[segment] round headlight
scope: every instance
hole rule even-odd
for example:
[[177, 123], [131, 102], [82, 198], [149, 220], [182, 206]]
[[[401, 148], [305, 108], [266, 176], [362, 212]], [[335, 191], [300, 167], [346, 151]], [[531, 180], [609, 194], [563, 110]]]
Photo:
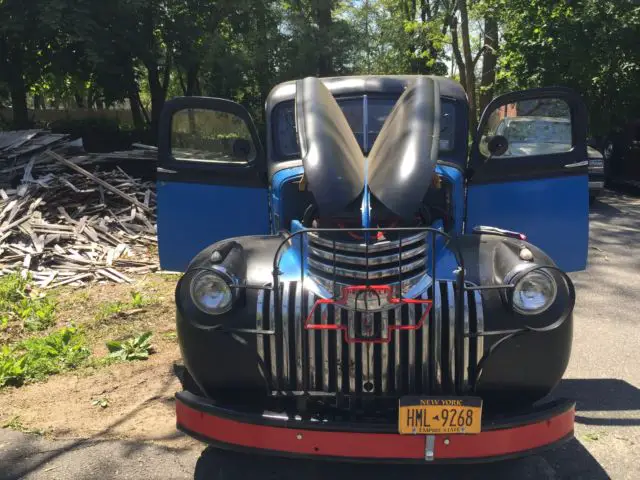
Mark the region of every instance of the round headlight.
[[553, 277], [547, 271], [541, 270], [536, 270], [525, 274], [516, 282], [513, 292], [512, 301], [514, 309], [520, 313], [528, 315], [540, 314], [549, 308], [556, 298], [557, 290], [557, 285]]
[[229, 285], [225, 279], [219, 275], [210, 271], [201, 271], [191, 280], [190, 293], [191, 297], [194, 303], [199, 309], [205, 313], [215, 315], [221, 314], [230, 310], [233, 302], [233, 294]]

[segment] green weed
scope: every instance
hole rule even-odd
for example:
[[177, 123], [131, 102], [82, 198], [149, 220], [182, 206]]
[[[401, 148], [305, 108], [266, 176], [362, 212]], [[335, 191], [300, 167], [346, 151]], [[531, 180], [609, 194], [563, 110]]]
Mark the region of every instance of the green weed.
[[146, 360], [153, 351], [153, 347], [150, 342], [152, 334], [151, 332], [146, 332], [135, 337], [132, 337], [123, 341], [112, 341], [106, 342], [107, 349], [109, 350], [109, 357], [125, 361], [142, 360]]
[[24, 278], [18, 274], [13, 274], [0, 277], [0, 328], [7, 328], [12, 321], [19, 321], [26, 330], [33, 331], [38, 331], [47, 329], [55, 324], [55, 304], [50, 298], [37, 295], [31, 290], [28, 277]]
[[28, 433], [32, 434], [43, 435], [46, 431], [39, 429], [32, 429], [25, 426], [22, 422], [19, 416], [14, 416], [1, 426], [5, 428], [24, 433]]
[[131, 302], [131, 306], [136, 309], [142, 308], [150, 304], [151, 302], [145, 297], [144, 297], [142, 293], [137, 291], [130, 291], [132, 299]]
[[95, 399], [91, 402], [93, 406], [98, 406], [104, 409], [108, 407], [109, 406], [109, 402], [108, 398], [104, 397], [99, 398]]
[[104, 320], [109, 318], [120, 314], [126, 309], [127, 305], [123, 302], [119, 301], [109, 302], [103, 303], [98, 307], [98, 311], [96, 315], [96, 320]]
[[90, 353], [84, 342], [83, 338], [75, 327], [67, 327], [44, 337], [27, 339], [12, 347], [4, 346], [0, 352], [0, 387], [7, 385], [19, 386], [28, 381], [41, 380], [47, 376], [76, 368], [86, 361]]

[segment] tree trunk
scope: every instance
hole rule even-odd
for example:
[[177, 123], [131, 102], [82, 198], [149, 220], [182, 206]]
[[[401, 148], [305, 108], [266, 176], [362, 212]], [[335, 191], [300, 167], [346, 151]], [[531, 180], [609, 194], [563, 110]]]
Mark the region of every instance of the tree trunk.
[[194, 96], [200, 94], [199, 89], [198, 77], [200, 65], [196, 64], [189, 67], [186, 72], [186, 85], [184, 85], [184, 90], [185, 96]]
[[496, 75], [498, 40], [498, 22], [493, 13], [488, 13], [484, 20], [484, 48], [482, 72], [480, 87], [479, 102], [479, 111], [481, 114], [492, 99], [494, 95], [494, 90]]
[[24, 80], [21, 75], [14, 74], [10, 86], [10, 92], [12, 105], [13, 119], [13, 128], [17, 130], [29, 128], [30, 124], [28, 111], [26, 86], [25, 85]]
[[315, 0], [315, 19], [318, 26], [318, 58], [317, 71], [319, 76], [329, 76], [334, 75], [332, 52], [330, 38], [332, 26], [332, 20], [333, 0]]
[[160, 115], [165, 103], [165, 91], [160, 78], [159, 70], [157, 65], [150, 65], [148, 68], [148, 80], [151, 99], [151, 127], [152, 131], [156, 136], [159, 123]]
[[462, 54], [464, 59], [464, 63], [466, 67], [466, 83], [464, 84], [469, 102], [469, 127], [471, 131], [475, 133], [477, 126], [478, 119], [475, 86], [475, 79], [474, 64], [471, 52], [469, 30], [469, 20], [466, 0], [459, 0], [458, 3], [460, 14], [462, 41]]
[[451, 25], [452, 47], [454, 55], [455, 60], [459, 71], [460, 82], [466, 90], [467, 81], [466, 74], [466, 69], [465, 65], [464, 60], [460, 51], [459, 43], [458, 30], [458, 23], [457, 19], [454, 15], [451, 19]]
[[142, 112], [138, 97], [135, 93], [130, 92], [128, 97], [132, 116], [133, 123], [136, 130], [144, 130], [145, 126], [145, 121]]

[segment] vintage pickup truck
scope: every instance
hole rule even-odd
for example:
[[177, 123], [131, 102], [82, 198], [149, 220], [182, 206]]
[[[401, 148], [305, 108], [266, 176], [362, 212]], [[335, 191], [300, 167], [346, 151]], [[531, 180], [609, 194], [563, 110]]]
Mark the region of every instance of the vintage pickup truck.
[[[588, 243], [588, 191], [585, 108], [578, 94], [560, 87], [510, 93], [495, 99], [483, 114], [469, 150], [468, 102], [461, 85], [449, 79], [424, 76], [365, 76], [298, 80], [275, 86], [266, 103], [266, 152], [248, 112], [236, 102], [214, 98], [177, 98], [167, 103], [161, 122], [158, 179], [158, 233], [162, 268], [184, 272], [176, 288], [177, 332], [186, 370], [176, 403], [178, 429], [219, 448], [289, 456], [379, 462], [473, 462], [506, 458], [533, 452], [573, 437], [574, 403], [569, 399], [548, 398], [565, 371], [571, 351], [575, 290], [566, 272], [585, 269]], [[563, 119], [572, 140], [560, 149], [528, 144], [509, 150], [508, 140], [495, 132], [503, 119], [523, 116]]]

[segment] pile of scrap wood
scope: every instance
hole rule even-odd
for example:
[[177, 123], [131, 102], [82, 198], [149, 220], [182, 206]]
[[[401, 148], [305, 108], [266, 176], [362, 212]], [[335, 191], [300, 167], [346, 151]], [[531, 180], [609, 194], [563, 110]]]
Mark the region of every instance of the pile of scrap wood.
[[41, 174], [62, 172], [67, 170], [64, 165], [56, 161], [51, 156], [44, 154], [48, 149], [66, 157], [73, 157], [73, 163], [83, 165], [87, 170], [112, 168], [120, 162], [124, 162], [129, 166], [135, 161], [148, 164], [149, 168], [138, 168], [138, 170], [154, 172], [157, 159], [157, 153], [156, 148], [134, 143], [134, 150], [105, 153], [88, 153], [84, 152], [81, 139], [72, 139], [69, 135], [52, 133], [45, 130], [16, 131], [0, 132], [0, 188], [15, 187], [22, 178], [25, 168], [28, 167]]
[[[86, 154], [65, 135], [54, 140], [47, 135], [35, 134], [30, 131], [15, 136], [12, 148], [0, 137], [0, 167], [20, 175], [19, 181], [0, 189], [0, 275], [15, 272], [28, 272], [40, 287], [47, 288], [70, 284], [81, 285], [89, 281], [131, 282], [130, 274], [150, 272], [157, 269], [155, 210], [156, 201], [154, 183], [134, 178], [119, 167], [109, 170], [100, 170], [100, 161], [95, 162], [95, 156]], [[30, 140], [39, 139], [44, 148], [36, 147]]]

